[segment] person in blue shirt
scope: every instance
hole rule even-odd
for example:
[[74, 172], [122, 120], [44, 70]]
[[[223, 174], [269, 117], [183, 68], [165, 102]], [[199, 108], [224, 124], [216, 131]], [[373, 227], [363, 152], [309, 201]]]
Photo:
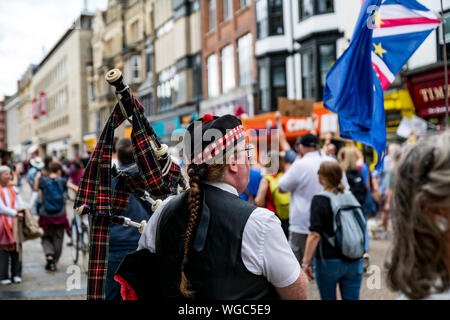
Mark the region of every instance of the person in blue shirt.
[[[105, 296], [105, 300], [122, 300], [120, 292], [121, 288], [120, 284], [114, 280], [115, 272], [125, 256], [137, 250], [139, 240], [141, 235], [137, 229], [116, 224], [113, 224], [110, 231], [109, 250], [108, 266]], [[130, 194], [128, 206], [125, 210], [122, 215], [129, 218], [133, 221], [138, 222], [149, 220], [151, 213], [151, 209], [146, 207], [132, 194]], [[125, 170], [134, 164], [134, 159], [131, 140], [127, 138], [123, 138], [117, 142], [117, 156], [119, 165], [118, 170]], [[117, 182], [116, 178], [112, 180], [112, 191], [114, 192]], [[136, 168], [129, 171], [131, 173], [135, 173], [138, 169]]]
[[247, 186], [247, 187], [241, 195], [240, 193], [240, 198], [244, 200], [249, 202], [254, 203], [254, 199], [257, 195], [260, 183], [261, 180], [263, 176], [262, 175], [259, 171], [253, 168], [250, 168], [250, 175], [249, 182]]

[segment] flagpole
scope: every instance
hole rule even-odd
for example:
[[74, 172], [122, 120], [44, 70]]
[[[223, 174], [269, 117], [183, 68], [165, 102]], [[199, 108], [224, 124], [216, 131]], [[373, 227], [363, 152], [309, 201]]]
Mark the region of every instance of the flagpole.
[[443, 0], [440, 0], [441, 4], [442, 24], [442, 28], [443, 50], [443, 58], [444, 62], [445, 78], [445, 105], [446, 109], [445, 118], [445, 127], [447, 130], [449, 125], [449, 121], [448, 117], [449, 115], [448, 94], [448, 70], [447, 51], [445, 33], [445, 22], [443, 6]]

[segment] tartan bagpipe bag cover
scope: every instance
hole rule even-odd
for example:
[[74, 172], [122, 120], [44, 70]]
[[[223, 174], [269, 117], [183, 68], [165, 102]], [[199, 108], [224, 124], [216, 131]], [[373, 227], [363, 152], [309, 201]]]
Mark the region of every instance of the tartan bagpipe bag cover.
[[[109, 234], [111, 226], [111, 216], [120, 213], [128, 204], [128, 192], [118, 190], [114, 195], [118, 199], [113, 199], [111, 184], [112, 176], [112, 149], [114, 138], [114, 130], [126, 120], [126, 116], [122, 113], [119, 104], [116, 104], [113, 112], [110, 116], [100, 136], [99, 140], [89, 161], [81, 180], [74, 204], [75, 209], [85, 208], [90, 214], [90, 239], [87, 298], [89, 300], [104, 299], [106, 276], [108, 262]], [[155, 132], [145, 117], [143, 108], [133, 96], [133, 110], [127, 110], [132, 119], [132, 128], [131, 137], [135, 161], [139, 171], [133, 182], [135, 186], [147, 191], [154, 197], [164, 197], [171, 194], [176, 194], [178, 185], [182, 179], [181, 170], [176, 164], [172, 163], [169, 172], [162, 177], [162, 168], [152, 148], [150, 136]]]

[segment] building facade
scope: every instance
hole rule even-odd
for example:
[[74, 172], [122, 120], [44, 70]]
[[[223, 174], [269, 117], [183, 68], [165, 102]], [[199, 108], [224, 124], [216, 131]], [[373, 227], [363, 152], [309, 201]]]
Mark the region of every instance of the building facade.
[[202, 95], [201, 56], [202, 45], [201, 38], [201, 25], [200, 2], [196, 0], [176, 0], [170, 1], [154, 0], [154, 23], [155, 35], [154, 40], [155, 114], [149, 115], [149, 119], [158, 135], [164, 143], [175, 144], [179, 140], [171, 141], [172, 134], [178, 132], [182, 133], [190, 122], [197, 117], [197, 112]]
[[32, 85], [33, 77], [37, 69], [37, 65], [30, 65], [22, 76], [18, 83], [18, 92], [20, 99], [20, 104], [18, 108], [18, 115], [19, 119], [18, 123], [19, 133], [19, 139], [21, 146], [21, 155], [23, 159], [27, 159], [32, 154], [39, 151], [38, 137], [35, 134], [34, 127], [35, 121], [33, 120], [32, 99], [33, 94], [32, 91]]
[[207, 113], [218, 116], [229, 113], [240, 116], [244, 113], [252, 117], [257, 109], [257, 63], [255, 57], [255, 40], [256, 30], [254, 1], [250, 0], [200, 0], [202, 27], [202, 60], [203, 100], [200, 105], [200, 116]]
[[5, 102], [4, 108], [6, 121], [6, 145], [5, 149], [12, 153], [15, 159], [21, 159], [22, 150], [22, 146], [20, 141], [19, 118], [19, 108], [21, 104], [20, 97], [18, 93], [8, 98]]
[[4, 100], [0, 102], [0, 149], [5, 151], [7, 143], [6, 130], [6, 115], [5, 106], [8, 100]]
[[88, 85], [86, 74], [86, 64], [89, 58], [90, 42], [92, 35], [92, 15], [86, 13], [80, 15], [73, 25], [63, 36], [42, 61], [33, 77], [32, 85], [33, 135], [39, 138], [39, 145], [40, 153], [59, 157], [64, 156], [70, 158], [74, 158], [81, 155], [83, 142], [83, 135], [87, 132], [88, 114], [88, 98], [86, 94]]

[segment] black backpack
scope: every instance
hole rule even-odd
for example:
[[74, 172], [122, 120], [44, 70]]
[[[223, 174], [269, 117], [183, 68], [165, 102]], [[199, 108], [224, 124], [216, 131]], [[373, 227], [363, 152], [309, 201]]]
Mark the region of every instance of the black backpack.
[[351, 191], [360, 204], [363, 205], [366, 197], [367, 190], [365, 186], [363, 178], [359, 171], [360, 170], [347, 170], [346, 175], [350, 188]]

